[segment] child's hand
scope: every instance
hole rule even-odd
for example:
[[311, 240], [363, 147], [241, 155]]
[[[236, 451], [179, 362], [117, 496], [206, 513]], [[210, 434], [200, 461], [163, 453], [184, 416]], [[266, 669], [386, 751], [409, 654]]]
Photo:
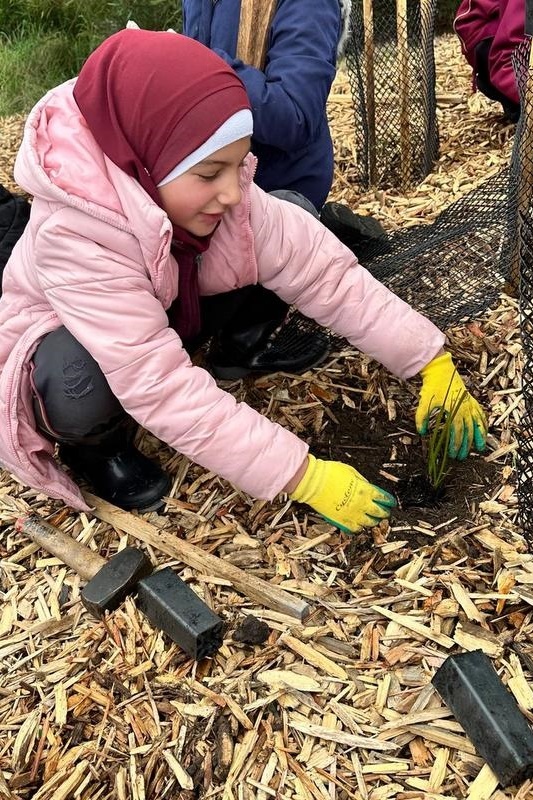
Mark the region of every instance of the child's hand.
[[329, 522], [344, 531], [351, 532], [358, 531], [362, 528], [375, 526], [383, 519], [389, 517], [391, 509], [396, 506], [396, 499], [387, 492], [369, 482], [352, 467], [341, 462], [321, 460], [309, 455], [307, 469], [302, 479], [294, 491], [290, 494], [291, 499], [309, 504]]
[[462, 460], [466, 458], [473, 444], [477, 451], [482, 452], [486, 446], [487, 424], [485, 415], [479, 403], [467, 392], [464, 382], [457, 372], [449, 353], [443, 353], [435, 358], [420, 372], [423, 381], [415, 417], [416, 428], [419, 434], [424, 435], [428, 432], [431, 411], [442, 407], [449, 411], [457, 398], [466, 393], [462, 402], [454, 415], [448, 449], [450, 457]]

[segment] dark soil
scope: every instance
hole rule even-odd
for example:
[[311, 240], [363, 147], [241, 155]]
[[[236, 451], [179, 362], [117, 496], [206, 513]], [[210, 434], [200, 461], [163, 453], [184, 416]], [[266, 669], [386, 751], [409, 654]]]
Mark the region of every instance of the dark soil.
[[267, 623], [258, 619], [249, 614], [236, 629], [233, 634], [234, 641], [249, 644], [263, 644], [268, 638], [270, 633], [270, 629]]
[[402, 509], [415, 508], [421, 508], [430, 509], [440, 507], [445, 498], [446, 492], [446, 487], [444, 483], [440, 483], [438, 487], [432, 486], [427, 474], [423, 473], [413, 473], [399, 480], [396, 486], [396, 496], [401, 503]]
[[[418, 531], [404, 530], [409, 526], [434, 526], [450, 521], [449, 525], [438, 529], [440, 533], [464, 523], [472, 524], [472, 516], [479, 502], [489, 498], [499, 484], [501, 466], [484, 460], [483, 456], [473, 453], [463, 462], [452, 461], [441, 496], [433, 498], [413, 496], [412, 476], [424, 477], [426, 466], [425, 441], [415, 432], [414, 421], [408, 420], [389, 421], [380, 407], [367, 412], [337, 404], [330, 407], [339, 424], [330, 419], [316, 440], [310, 443], [314, 454], [323, 458], [338, 460], [351, 464], [369, 480], [397, 496], [398, 506], [391, 517], [391, 526], [404, 528], [396, 534], [393, 530], [388, 538], [407, 539], [416, 547], [428, 542], [428, 538]], [[382, 472], [398, 478], [398, 482], [385, 477]]]

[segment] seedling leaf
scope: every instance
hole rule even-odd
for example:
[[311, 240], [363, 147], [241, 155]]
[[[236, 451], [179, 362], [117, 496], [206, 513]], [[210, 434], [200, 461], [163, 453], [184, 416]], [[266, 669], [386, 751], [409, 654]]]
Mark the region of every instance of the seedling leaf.
[[438, 489], [444, 481], [449, 471], [449, 446], [455, 417], [468, 394], [466, 390], [458, 394], [454, 399], [450, 408], [446, 410], [445, 405], [448, 397], [455, 372], [455, 370], [450, 380], [442, 405], [438, 409], [433, 421], [430, 435], [428, 440], [427, 457], [427, 473], [430, 484], [434, 490]]

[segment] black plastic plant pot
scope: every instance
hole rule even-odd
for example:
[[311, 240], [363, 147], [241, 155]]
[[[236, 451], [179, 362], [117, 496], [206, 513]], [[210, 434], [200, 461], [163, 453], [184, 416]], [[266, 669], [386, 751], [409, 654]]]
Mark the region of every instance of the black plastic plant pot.
[[446, 489], [442, 484], [437, 488], [432, 487], [427, 475], [420, 473], [414, 473], [399, 481], [396, 491], [400, 506], [403, 510], [410, 507], [431, 508], [438, 507], [445, 497]]
[[497, 776], [502, 787], [519, 784], [533, 775], [533, 732], [526, 719], [520, 710], [514, 697], [499, 678], [489, 658], [480, 650], [448, 656], [431, 681], [462, 727], [480, 755], [489, 765]]

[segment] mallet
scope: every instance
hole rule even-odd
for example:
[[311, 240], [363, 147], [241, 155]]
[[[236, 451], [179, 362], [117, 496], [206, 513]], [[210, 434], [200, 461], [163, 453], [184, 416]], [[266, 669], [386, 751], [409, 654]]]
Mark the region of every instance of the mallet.
[[86, 608], [95, 616], [100, 617], [107, 611], [115, 609], [128, 594], [136, 593], [137, 606], [146, 616], [154, 626], [160, 628], [192, 658], [199, 660], [214, 654], [222, 644], [222, 621], [169, 567], [153, 572], [153, 566], [142, 550], [130, 546], [115, 554], [109, 561], [33, 513], [18, 519], [14, 528], [29, 535], [33, 541], [73, 569], [84, 579], [88, 581], [81, 592], [81, 599]]

